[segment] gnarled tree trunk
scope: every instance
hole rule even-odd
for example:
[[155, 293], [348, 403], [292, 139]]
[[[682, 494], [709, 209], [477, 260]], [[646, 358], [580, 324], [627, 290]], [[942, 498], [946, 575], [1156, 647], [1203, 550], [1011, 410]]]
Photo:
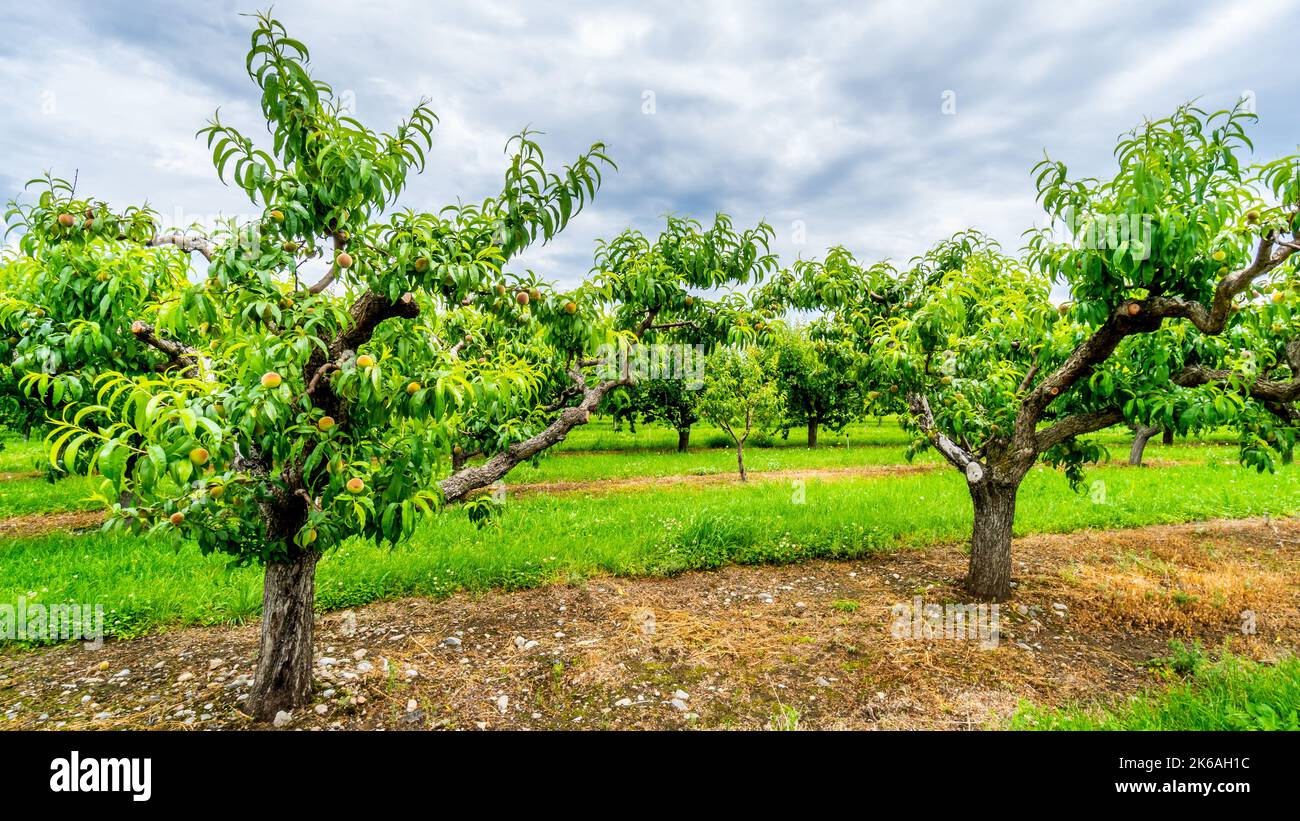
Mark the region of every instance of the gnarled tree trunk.
[[986, 477], [976, 481], [967, 482], [974, 508], [974, 518], [969, 568], [966, 584], [967, 590], [976, 597], [998, 601], [1008, 598], [1011, 592], [1011, 544], [1014, 521], [1018, 483], [992, 477]]
[[1162, 435], [1162, 445], [1172, 445], [1174, 442], [1174, 432], [1172, 428], [1164, 428]]
[[678, 439], [677, 452], [685, 452], [689, 449], [690, 432], [691, 432], [689, 427], [686, 428], [678, 429], [679, 438]]
[[1135, 428], [1135, 433], [1129, 456], [1129, 464], [1132, 466], [1141, 466], [1145, 447], [1152, 436], [1160, 430], [1155, 426], [1142, 426], [1140, 425]]
[[818, 429], [819, 419], [814, 415], [810, 415], [807, 420], [807, 435], [808, 447], [813, 448], [817, 447]]
[[288, 711], [307, 705], [311, 700], [315, 569], [320, 556], [317, 552], [300, 550], [288, 560], [268, 564], [265, 573], [260, 648], [254, 681], [248, 702], [249, 713], [257, 720], [270, 721], [281, 710]]

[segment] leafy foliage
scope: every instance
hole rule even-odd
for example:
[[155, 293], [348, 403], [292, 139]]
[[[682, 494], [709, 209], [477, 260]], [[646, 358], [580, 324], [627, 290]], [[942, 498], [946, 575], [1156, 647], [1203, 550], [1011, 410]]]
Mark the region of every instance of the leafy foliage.
[[[197, 245], [209, 262], [196, 283], [186, 277], [188, 264], [177, 247], [160, 248], [152, 213], [134, 208], [114, 213], [104, 204], [75, 198], [70, 186], [52, 181], [35, 206], [11, 208], [11, 222], [24, 230], [18, 258], [6, 261], [6, 277], [31, 276], [51, 305], [42, 325], [21, 293], [7, 297], [1, 315], [21, 331], [11, 371], [29, 398], [41, 398], [51, 418], [50, 459], [64, 469], [101, 474], [113, 491], [130, 493], [131, 506], [113, 505], [111, 524], [197, 541], [203, 552], [226, 552], [240, 562], [273, 562], [302, 549], [321, 551], [356, 533], [384, 543], [402, 540], [441, 501], [436, 484], [454, 442], [469, 434], [491, 450], [514, 442], [557, 374], [541, 325], [566, 312], [564, 306], [516, 299], [514, 290], [531, 288], [532, 275], [508, 275], [504, 266], [522, 247], [554, 238], [593, 198], [608, 160], [599, 143], [558, 174], [545, 170], [541, 149], [525, 131], [510, 141], [502, 193], [477, 206], [455, 205], [436, 213], [393, 210], [410, 174], [423, 169], [437, 119], [425, 101], [389, 133], [376, 132], [352, 117], [329, 85], [311, 77], [309, 51], [269, 15], [257, 15], [247, 62], [272, 141], [264, 148], [216, 116], [203, 130], [218, 175], [264, 210], [251, 223], [228, 222]], [[68, 228], [58, 216], [84, 210], [88, 219]]]
[[727, 433], [739, 447], [743, 445], [753, 430], [771, 430], [779, 424], [783, 410], [782, 398], [772, 377], [772, 364], [770, 358], [757, 348], [751, 347], [743, 349], [719, 348], [707, 360], [705, 384], [698, 401], [700, 415]]

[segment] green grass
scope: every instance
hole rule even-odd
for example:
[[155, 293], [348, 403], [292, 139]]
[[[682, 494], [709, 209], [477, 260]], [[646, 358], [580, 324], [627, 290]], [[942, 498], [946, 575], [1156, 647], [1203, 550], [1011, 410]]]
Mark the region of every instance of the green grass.
[[[954, 470], [904, 476], [807, 482], [805, 504], [794, 504], [791, 484], [781, 481], [675, 487], [672, 492], [536, 495], [510, 501], [496, 527], [478, 530], [460, 510], [450, 510], [427, 519], [410, 542], [389, 550], [353, 540], [330, 553], [319, 566], [317, 600], [323, 610], [405, 595], [443, 596], [459, 590], [514, 589], [602, 574], [634, 575], [667, 574], [731, 563], [792, 562], [818, 557], [847, 557], [967, 538], [972, 512], [964, 481]], [[158, 539], [99, 533], [80, 535], [61, 533], [0, 543], [0, 602], [33, 595], [43, 602], [101, 603], [109, 612], [110, 635], [129, 636], [177, 624], [234, 622], [257, 615], [262, 579], [256, 568], [229, 568], [221, 557], [203, 557], [193, 548]], [[1276, 475], [1254, 473], [1235, 466], [1209, 465], [1140, 470], [1102, 467], [1089, 476], [1106, 484], [1105, 504], [1094, 503], [1092, 494], [1071, 492], [1062, 474], [1040, 468], [1031, 473], [1021, 491], [1017, 532], [1067, 532], [1090, 527], [1119, 527], [1212, 518], [1300, 512], [1300, 469], [1288, 467]]]
[[0, 484], [0, 519], [42, 513], [89, 509], [103, 506], [101, 502], [95, 502], [91, 498], [101, 480], [84, 477], [71, 477], [52, 483], [42, 478], [8, 480]]
[[45, 461], [46, 450], [42, 439], [38, 437], [26, 440], [11, 436], [0, 438], [0, 473], [25, 473], [43, 469], [49, 464]]
[[[735, 450], [718, 448], [692, 450], [685, 453], [636, 448], [625, 452], [605, 452], [572, 451], [557, 453], [535, 465], [521, 464], [506, 479], [507, 484], [559, 481], [574, 481], [691, 475], [732, 475], [737, 473]], [[745, 447], [746, 468], [753, 473], [825, 468], [830, 469], [905, 464], [903, 444], [834, 445], [824, 444], [815, 449], [789, 446], [763, 448]], [[1193, 443], [1170, 446], [1148, 446], [1146, 459], [1182, 462], [1217, 462], [1233, 465], [1237, 464], [1237, 450], [1231, 445]], [[920, 454], [913, 460], [915, 464], [937, 464], [943, 460], [932, 450]], [[1127, 463], [1127, 444], [1121, 450], [1111, 447], [1110, 464]]]
[[1274, 665], [1264, 665], [1227, 654], [1214, 664], [1199, 663], [1186, 680], [1163, 690], [1152, 690], [1118, 705], [1107, 707], [1074, 705], [1055, 709], [1023, 704], [1009, 722], [1010, 729], [1035, 730], [1158, 730], [1170, 731], [1300, 730], [1300, 658], [1289, 655]]

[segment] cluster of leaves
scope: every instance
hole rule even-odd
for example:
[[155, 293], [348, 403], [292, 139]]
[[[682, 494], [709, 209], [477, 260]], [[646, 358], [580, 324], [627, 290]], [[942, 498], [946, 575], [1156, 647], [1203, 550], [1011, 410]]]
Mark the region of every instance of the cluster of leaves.
[[[992, 240], [965, 236], [951, 243], [942, 243], [915, 261], [901, 278], [926, 284], [908, 310], [883, 314], [874, 321], [870, 368], [895, 397], [925, 396], [938, 426], [974, 453], [1009, 437], [1027, 376], [1044, 358], [1070, 330], [1051, 302], [1049, 284], [1000, 250]], [[913, 449], [927, 446], [930, 440], [918, 435]]]
[[[46, 415], [66, 402], [82, 400], [95, 376], [108, 369], [135, 374], [151, 373], [166, 359], [137, 343], [130, 330], [135, 321], [153, 322], [167, 299], [176, 295], [187, 282], [188, 262], [175, 249], [146, 249], [140, 244], [152, 238], [154, 214], [144, 208], [115, 213], [103, 202], [77, 197], [73, 184], [50, 176], [29, 181], [25, 190], [37, 192], [33, 203], [11, 202], [5, 214], [6, 234], [19, 233], [17, 249], [0, 260], [0, 423], [26, 434], [42, 427]], [[27, 373], [40, 373], [49, 377], [40, 395], [26, 395], [20, 382]]]
[[[742, 345], [752, 342], [775, 323], [777, 308], [756, 309], [742, 289], [761, 280], [777, 268], [777, 259], [769, 249], [774, 230], [764, 222], [744, 231], [736, 229], [727, 215], [718, 214], [708, 229], [695, 220], [668, 215], [664, 230], [652, 241], [638, 230], [629, 229], [612, 239], [598, 243], [591, 285], [593, 296], [612, 309], [615, 330], [634, 333], [649, 341], [665, 337], [656, 330], [672, 331], [673, 339], [688, 337], [710, 346], [715, 344]], [[644, 324], [647, 334], [638, 333]]]
[[[1253, 147], [1245, 129], [1256, 117], [1242, 107], [1211, 113], [1186, 105], [1167, 118], [1150, 121], [1121, 138], [1116, 148], [1117, 170], [1109, 179], [1071, 179], [1066, 164], [1046, 158], [1035, 167], [1038, 197], [1057, 228], [1064, 228], [1069, 240], [1059, 243], [1049, 228], [1028, 233], [1029, 263], [1051, 278], [1068, 283], [1075, 301], [1071, 309], [1081, 321], [1095, 326], [1126, 300], [1156, 294], [1210, 302], [1215, 284], [1229, 272], [1246, 266], [1254, 252], [1254, 240], [1268, 230], [1290, 230], [1291, 212], [1282, 205], [1296, 202], [1296, 169], [1293, 159], [1258, 168], [1243, 165], [1238, 154]], [[1264, 199], [1259, 183], [1263, 180], [1280, 197], [1271, 203]]]

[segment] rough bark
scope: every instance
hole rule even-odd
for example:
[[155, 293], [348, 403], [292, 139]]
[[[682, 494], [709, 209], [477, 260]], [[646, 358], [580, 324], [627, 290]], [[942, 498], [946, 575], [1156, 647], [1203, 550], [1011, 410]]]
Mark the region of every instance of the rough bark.
[[1149, 440], [1160, 429], [1155, 426], [1144, 426], [1138, 425], [1136, 429], [1129, 456], [1129, 464], [1132, 466], [1141, 466], [1144, 450]]
[[278, 711], [290, 711], [308, 704], [311, 700], [315, 567], [320, 555], [313, 551], [300, 551], [288, 560], [267, 564], [265, 575], [259, 656], [252, 689], [247, 703], [249, 712], [254, 718], [263, 721], [273, 720]]
[[968, 484], [974, 507], [974, 517], [969, 567], [966, 585], [967, 591], [978, 598], [999, 601], [1007, 599], [1011, 593], [1011, 543], [1018, 488], [1017, 484], [1001, 480], [986, 479]]
[[678, 439], [677, 450], [679, 453], [688, 451], [691, 429], [688, 427], [683, 429], [678, 429]]
[[505, 477], [514, 467], [564, 440], [572, 429], [587, 423], [606, 394], [615, 387], [631, 383], [627, 375], [619, 379], [603, 381], [592, 387], [586, 387], [580, 364], [570, 371], [570, 377], [578, 384], [583, 385], [583, 399], [577, 405], [566, 408], [544, 429], [528, 439], [515, 443], [481, 464], [463, 468], [439, 482], [438, 486], [446, 502], [460, 501], [474, 491], [488, 486]]
[[737, 459], [740, 478], [742, 482], [747, 482], [747, 473], [744, 462], [744, 442], [737, 442]]
[[814, 415], [810, 415], [807, 420], [807, 439], [809, 448], [817, 448], [818, 430], [819, 419]]
[[169, 359], [160, 369], [165, 370], [176, 369], [182, 376], [197, 377], [201, 375], [201, 358], [196, 350], [178, 341], [164, 339], [158, 336], [153, 326], [142, 321], [132, 322], [131, 331], [137, 340], [167, 355]]
[[165, 245], [173, 245], [186, 253], [199, 252], [209, 263], [218, 247], [205, 237], [196, 235], [189, 235], [179, 232], [175, 232], [170, 234], [154, 236], [144, 244], [153, 247], [157, 247]]
[[380, 323], [390, 318], [416, 318], [419, 314], [419, 307], [411, 293], [407, 293], [395, 301], [374, 292], [366, 292], [353, 303], [349, 310], [352, 321], [351, 325], [336, 336], [329, 344], [331, 359], [336, 359], [349, 351], [353, 352], [372, 337], [375, 329]]
[[1161, 441], [1163, 445], [1170, 445], [1174, 444], [1174, 432], [1172, 428], [1164, 428]]

